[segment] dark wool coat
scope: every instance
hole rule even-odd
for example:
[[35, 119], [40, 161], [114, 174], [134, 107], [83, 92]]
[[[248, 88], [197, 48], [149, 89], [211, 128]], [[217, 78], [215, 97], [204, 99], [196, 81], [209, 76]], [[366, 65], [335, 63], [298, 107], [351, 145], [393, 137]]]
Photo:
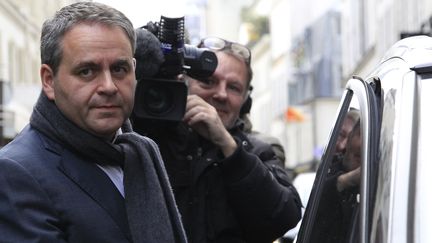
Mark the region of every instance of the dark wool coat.
[[124, 199], [107, 175], [95, 164], [87, 161], [49, 139], [28, 125], [14, 140], [3, 148], [0, 153], [0, 242], [74, 242], [78, 243], [109, 242], [115, 243], [132, 242], [125, 208]]
[[220, 150], [210, 142], [199, 136], [181, 123], [179, 126], [161, 131], [154, 130], [146, 135], [155, 140], [159, 146], [175, 195], [189, 241], [193, 243], [218, 242], [222, 243], [233, 242], [271, 242], [281, 236], [290, 229], [296, 226], [301, 216], [301, 202], [295, 189], [290, 183], [287, 175], [277, 159], [270, 145], [253, 138], [249, 138], [238, 126], [230, 131], [239, 146], [232, 156], [224, 159]]

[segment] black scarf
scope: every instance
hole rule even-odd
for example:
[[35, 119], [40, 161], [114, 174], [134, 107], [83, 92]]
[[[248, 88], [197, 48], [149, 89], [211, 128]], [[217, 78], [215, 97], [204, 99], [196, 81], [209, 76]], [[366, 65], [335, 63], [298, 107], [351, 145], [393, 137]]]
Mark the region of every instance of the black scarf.
[[187, 242], [186, 238], [168, 179], [158, 148], [152, 140], [131, 131], [129, 123], [125, 123], [122, 134], [117, 137], [115, 143], [108, 142], [81, 129], [65, 117], [57, 107], [54, 102], [49, 100], [46, 95], [42, 92], [34, 108], [30, 121], [31, 126], [58, 143], [89, 161], [104, 165], [118, 165], [123, 166], [124, 174], [125, 201], [129, 225], [134, 243], [149, 242], [177, 242], [182, 243]]

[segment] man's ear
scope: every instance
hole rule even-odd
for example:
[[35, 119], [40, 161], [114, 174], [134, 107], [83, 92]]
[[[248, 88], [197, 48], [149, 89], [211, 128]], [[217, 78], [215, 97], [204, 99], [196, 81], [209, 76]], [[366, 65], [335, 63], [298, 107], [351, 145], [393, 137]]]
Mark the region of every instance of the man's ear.
[[42, 64], [41, 68], [40, 69], [40, 73], [42, 84], [42, 88], [47, 97], [51, 100], [55, 100], [54, 85], [54, 75], [53, 71], [50, 66], [46, 64]]

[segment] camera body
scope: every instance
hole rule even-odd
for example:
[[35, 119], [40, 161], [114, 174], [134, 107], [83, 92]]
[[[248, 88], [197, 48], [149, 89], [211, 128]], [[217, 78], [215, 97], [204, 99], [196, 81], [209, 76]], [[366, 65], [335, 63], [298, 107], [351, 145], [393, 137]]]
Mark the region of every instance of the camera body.
[[[169, 18], [162, 16], [160, 22], [150, 22], [142, 28], [147, 30], [149, 35], [154, 35], [157, 39], [155, 46], [158, 50], [150, 50], [151, 54], [147, 55], [147, 59], [154, 59], [153, 51], [156, 53], [162, 52], [163, 58], [155, 74], [149, 73], [141, 73], [137, 67], [137, 76], [138, 82], [135, 95], [135, 101], [132, 119], [134, 126], [143, 126], [149, 122], [179, 122], [183, 118], [185, 110], [187, 95], [187, 86], [184, 80], [179, 79], [180, 74], [185, 74], [193, 78], [200, 80], [204, 80], [212, 75], [217, 66], [217, 58], [214, 52], [208, 50], [203, 48], [198, 48], [184, 43], [184, 17], [176, 18]], [[154, 65], [154, 63], [146, 63], [153, 60], [139, 60], [137, 57], [137, 65]], [[136, 52], [141, 52], [138, 43]], [[142, 46], [149, 46], [145, 42]], [[149, 52], [146, 48], [144, 51]]]

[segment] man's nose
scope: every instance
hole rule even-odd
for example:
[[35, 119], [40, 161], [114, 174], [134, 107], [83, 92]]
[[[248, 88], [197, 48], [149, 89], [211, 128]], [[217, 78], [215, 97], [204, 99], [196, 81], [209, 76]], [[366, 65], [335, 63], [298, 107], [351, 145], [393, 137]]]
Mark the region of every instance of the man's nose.
[[216, 89], [215, 93], [215, 97], [220, 98], [226, 99], [227, 95], [226, 85], [222, 83], [220, 83], [214, 88]]
[[115, 83], [115, 80], [112, 75], [110, 71], [104, 71], [102, 76], [101, 79], [101, 83], [99, 86], [99, 91], [103, 93], [109, 94], [113, 94], [117, 92], [117, 87]]

